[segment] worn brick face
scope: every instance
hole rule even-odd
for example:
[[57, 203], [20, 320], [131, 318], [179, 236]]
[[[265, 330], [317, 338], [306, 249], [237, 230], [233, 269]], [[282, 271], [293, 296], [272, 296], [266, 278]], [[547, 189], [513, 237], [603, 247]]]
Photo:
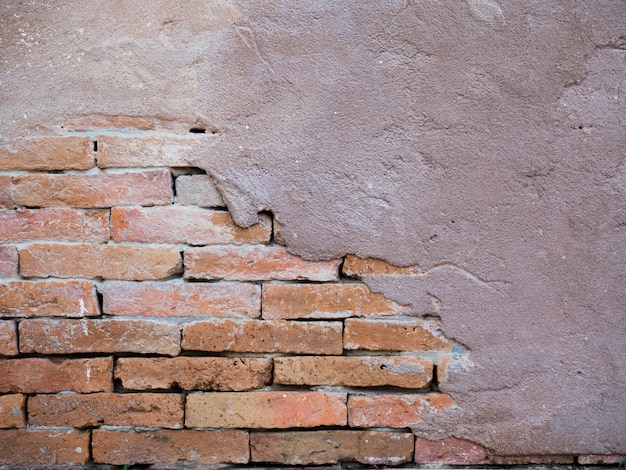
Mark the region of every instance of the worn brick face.
[[16, 246], [0, 246], [0, 278], [6, 278], [13, 277], [17, 274], [18, 268], [18, 254]]
[[419, 274], [420, 272], [418, 266], [400, 267], [392, 265], [382, 260], [371, 258], [359, 258], [353, 255], [346, 255], [342, 269], [343, 274], [349, 277], [358, 278], [369, 275], [404, 275]]
[[39, 465], [47, 467], [65, 465], [85, 465], [89, 458], [89, 440], [90, 432], [86, 431], [59, 429], [51, 430], [19, 429], [0, 430], [0, 465], [19, 466], [26, 466], [30, 467]]
[[17, 347], [17, 332], [16, 323], [12, 321], [4, 321], [0, 320], [0, 356], [14, 356], [18, 354]]
[[12, 147], [0, 146], [0, 170], [86, 170], [95, 167], [93, 155], [89, 151], [89, 137], [37, 137], [18, 140]]
[[8, 395], [0, 395], [0, 428], [4, 429], [11, 428], [21, 428], [25, 426], [25, 412], [24, 414], [26, 397], [21, 394], [10, 394]]
[[419, 437], [415, 439], [415, 462], [422, 464], [470, 465], [484, 463], [486, 459], [487, 455], [486, 449], [479, 445], [472, 442], [451, 437], [446, 439], [433, 441]]
[[15, 205], [13, 195], [13, 189], [12, 180], [11, 176], [5, 175], [0, 175], [0, 209], [9, 208], [13, 208]]
[[439, 333], [439, 322], [414, 319], [393, 320], [387, 319], [345, 319], [344, 348], [352, 350], [387, 351], [415, 351], [438, 350], [450, 350], [454, 344]]
[[176, 202], [181, 205], [195, 205], [201, 207], [224, 207], [225, 205], [220, 194], [215, 187], [209, 175], [181, 175], [175, 179], [176, 195]]

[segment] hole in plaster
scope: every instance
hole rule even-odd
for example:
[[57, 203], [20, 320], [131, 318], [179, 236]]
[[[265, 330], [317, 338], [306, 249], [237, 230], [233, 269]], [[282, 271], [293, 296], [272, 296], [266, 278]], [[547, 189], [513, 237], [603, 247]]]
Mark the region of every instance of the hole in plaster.
[[94, 141], [93, 142], [93, 151], [96, 152], [98, 151], [98, 141], [96, 140]]
[[204, 134], [206, 133], [206, 129], [202, 128], [191, 128], [189, 132], [192, 133], [200, 134]]

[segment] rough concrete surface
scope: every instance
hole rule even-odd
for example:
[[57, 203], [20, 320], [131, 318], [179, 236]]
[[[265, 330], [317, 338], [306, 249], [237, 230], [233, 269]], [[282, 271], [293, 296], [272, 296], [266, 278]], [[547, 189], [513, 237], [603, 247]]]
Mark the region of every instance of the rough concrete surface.
[[213, 177], [236, 222], [247, 226], [257, 221], [259, 210], [273, 211], [290, 250], [309, 259], [331, 259], [348, 253], [383, 259], [398, 265], [419, 265], [424, 274], [364, 278], [370, 287], [403, 304], [411, 304], [414, 315], [439, 314], [445, 334], [470, 348], [474, 368], [454, 375], [441, 388], [452, 395], [461, 409], [423, 425], [423, 436], [452, 435], [479, 443], [500, 454], [626, 453], [626, 332], [624, 319], [626, 300], [626, 49], [626, 2], [622, 0], [431, 0], [340, 2], [245, 1], [189, 2], [88, 2], [52, 0], [45, 2], [4, 2], [0, 5], [2, 138], [63, 131], [67, 118], [94, 114], [154, 117], [161, 127], [181, 132], [199, 126], [216, 133], [210, 146], [198, 145], [189, 162], [206, 170]]

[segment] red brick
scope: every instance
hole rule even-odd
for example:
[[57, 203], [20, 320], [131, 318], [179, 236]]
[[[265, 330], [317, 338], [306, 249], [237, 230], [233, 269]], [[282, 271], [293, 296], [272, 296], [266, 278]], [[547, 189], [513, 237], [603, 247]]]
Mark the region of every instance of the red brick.
[[348, 422], [350, 427], [363, 428], [374, 428], [379, 427], [398, 428], [413, 427], [424, 418], [453, 408], [455, 404], [450, 396], [437, 393], [423, 394], [382, 395], [366, 396], [350, 396], [348, 400]]
[[55, 316], [70, 317], [94, 316], [99, 314], [96, 291], [92, 283], [85, 281], [70, 280], [72, 281], [15, 281], [0, 283], [0, 316], [23, 317]]
[[217, 211], [193, 207], [168, 206], [166, 207], [140, 208], [113, 208], [111, 218], [113, 239], [118, 242], [125, 241], [149, 243], [181, 243], [193, 245], [261, 243], [269, 243], [271, 235], [272, 225], [271, 219], [266, 216], [260, 216], [260, 223], [247, 228], [242, 228], [234, 224], [229, 213], [225, 211]]
[[30, 468], [36, 465], [40, 465], [48, 467], [64, 465], [85, 465], [89, 459], [90, 431], [68, 430], [57, 429], [55, 430], [11, 429], [9, 430], [0, 430], [0, 465], [23, 466]]
[[573, 455], [512, 455], [508, 456], [490, 456], [490, 463], [497, 465], [504, 465], [508, 466], [513, 465], [526, 465], [530, 464], [537, 465], [548, 465], [553, 464], [566, 465], [573, 464], [575, 459]]
[[0, 393], [55, 393], [65, 391], [72, 391], [80, 393], [87, 393], [113, 390], [112, 373], [113, 364], [111, 358], [69, 359], [23, 358], [21, 359], [12, 359], [0, 360], [0, 375], [3, 379], [0, 383]]
[[238, 246], [222, 246], [195, 248], [190, 248], [185, 251], [185, 277], [192, 279], [221, 279], [247, 281], [278, 280], [296, 280], [329, 281], [338, 279], [339, 260], [320, 262], [310, 262], [291, 254], [284, 247], [258, 245]]
[[13, 277], [17, 275], [18, 265], [18, 259], [17, 248], [14, 246], [0, 246], [0, 278], [6, 278]]
[[113, 115], [93, 114], [89, 115], [79, 116], [68, 119], [63, 123], [63, 127], [67, 130], [73, 131], [96, 130], [104, 128], [121, 128], [147, 130], [154, 130], [160, 122], [154, 117], [148, 117], [121, 115]]
[[246, 464], [249, 460], [249, 437], [247, 432], [235, 430], [173, 430], [151, 431], [115, 431], [96, 429], [93, 433], [92, 444], [93, 458], [96, 463], [115, 465], [158, 464], [179, 464], [183, 463], [200, 464], [214, 464], [225, 463]]
[[195, 205], [201, 207], [224, 207], [225, 204], [215, 186], [212, 179], [209, 175], [181, 175], [175, 179], [176, 197], [176, 202], [181, 205]]
[[346, 395], [341, 393], [263, 391], [238, 393], [228, 392], [188, 394], [186, 405], [186, 427], [219, 428], [291, 428], [300, 427], [305, 428], [323, 426], [345, 426], [347, 421]]
[[7, 175], [0, 175], [0, 209], [16, 207], [13, 196], [13, 190], [12, 177]]
[[25, 277], [50, 277], [71, 278], [75, 277], [129, 280], [154, 280], [167, 278], [182, 271], [182, 262], [180, 252], [174, 248], [131, 245], [33, 244], [23, 248], [20, 252], [20, 274]]
[[389, 300], [381, 294], [371, 292], [365, 285], [359, 284], [264, 284], [262, 300], [263, 310], [262, 316], [266, 319], [337, 318], [357, 317], [371, 315], [400, 315], [408, 311], [408, 307], [404, 307]]
[[372, 258], [359, 258], [353, 255], [346, 255], [342, 270], [343, 274], [347, 276], [360, 279], [364, 276], [381, 275], [403, 275], [420, 274], [421, 272], [417, 266], [401, 267], [395, 266], [381, 260]]
[[616, 465], [620, 464], [624, 460], [626, 460], [626, 454], [619, 455], [613, 454], [614, 455], [592, 454], [588, 454], [584, 455], [579, 455], [576, 462], [580, 465]]
[[25, 425], [25, 396], [21, 394], [12, 394], [8, 395], [0, 395], [0, 428], [23, 428]]
[[158, 354], [174, 356], [180, 352], [180, 327], [176, 324], [159, 321], [141, 320], [114, 319], [68, 320], [35, 319], [24, 320], [19, 324], [20, 352], [25, 353], [56, 354], [96, 353], [133, 352], [143, 354]]
[[84, 208], [106, 208], [115, 206], [134, 205], [150, 206], [155, 205], [168, 205], [172, 202], [173, 196], [170, 171], [165, 170], [155, 170], [151, 171], [127, 173], [106, 173], [85, 175], [73, 174], [37, 174], [13, 176], [13, 193], [16, 204], [32, 207], [43, 207], [66, 206]]
[[38, 426], [54, 426], [83, 427], [104, 425], [117, 426], [135, 426], [169, 428], [177, 429], [183, 427], [184, 413], [184, 396], [177, 394], [161, 394], [139, 393], [129, 394], [107, 393], [95, 393], [93, 394], [76, 394], [36, 395], [29, 398], [28, 403], [28, 413], [29, 425]]
[[174, 358], [122, 358], [117, 360], [115, 371], [115, 378], [120, 380], [124, 388], [130, 390], [145, 390], [168, 389], [179, 387], [184, 390], [206, 390], [243, 391], [262, 388], [270, 384], [272, 379], [272, 359], [256, 358], [198, 357], [176, 357]]
[[93, 155], [89, 151], [89, 137], [37, 137], [35, 138], [27, 138], [19, 140], [13, 145], [0, 147], [0, 170], [86, 170], [95, 167]]
[[411, 351], [448, 350], [452, 349], [453, 343], [445, 338], [439, 331], [439, 322], [414, 319], [393, 320], [389, 319], [345, 319], [344, 345], [345, 349], [354, 350], [385, 351]]
[[451, 437], [446, 439], [435, 441], [417, 437], [415, 441], [415, 462], [423, 464], [469, 465], [475, 464], [486, 463], [487, 455], [486, 449], [479, 445], [472, 442]]
[[384, 386], [392, 386], [406, 388], [420, 389], [428, 386], [432, 378], [432, 364], [429, 360], [395, 356], [373, 356], [369, 357], [361, 356], [346, 357], [328, 356], [307, 356], [305, 357], [279, 357], [274, 359], [274, 383], [286, 385], [337, 386], [369, 387]]
[[342, 322], [300, 322], [253, 320], [213, 320], [194, 323], [184, 326], [182, 346], [185, 350], [220, 352], [225, 351], [240, 352], [275, 353], [273, 352], [308, 354], [342, 354]]
[[248, 317], [255, 318], [260, 316], [261, 300], [261, 288], [257, 285], [245, 283], [188, 283], [134, 282], [112, 281], [104, 283], [103, 296], [103, 308], [105, 313], [113, 315], [162, 317]]
[[38, 209], [32, 210], [24, 209], [13, 211], [0, 211], [0, 243], [29, 241], [36, 240], [73, 241], [80, 241], [100, 243], [108, 241], [110, 237], [109, 218], [108, 211], [89, 211], [70, 209], [56, 209]]
[[11, 321], [4, 321], [0, 320], [0, 356], [14, 356], [18, 354], [17, 345], [17, 341], [16, 326], [15, 322]]
[[250, 437], [251, 457], [251, 462], [265, 462], [274, 464], [293, 465], [314, 465], [333, 464], [344, 461], [354, 461], [369, 465], [397, 465], [411, 461], [413, 450], [413, 437], [410, 433], [370, 431], [327, 430], [325, 431], [305, 431], [262, 433], [252, 433]]

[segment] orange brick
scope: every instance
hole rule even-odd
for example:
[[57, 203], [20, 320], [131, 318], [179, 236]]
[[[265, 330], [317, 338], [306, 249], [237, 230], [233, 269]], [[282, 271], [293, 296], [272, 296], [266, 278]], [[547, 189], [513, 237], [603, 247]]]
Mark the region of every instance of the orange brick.
[[220, 283], [176, 283], [111, 281], [104, 284], [103, 295], [103, 312], [112, 315], [166, 317], [259, 317], [261, 304], [261, 288], [255, 284], [226, 282]]
[[209, 175], [181, 175], [175, 179], [176, 197], [176, 202], [181, 205], [195, 205], [201, 207], [225, 207], [225, 204], [215, 186], [212, 179]]
[[150, 431], [115, 431], [96, 429], [93, 433], [92, 444], [93, 458], [96, 463], [115, 465], [158, 464], [171, 464], [182, 463], [195, 464], [216, 464], [225, 463], [246, 464], [249, 460], [249, 437], [247, 432], [235, 430], [172, 430]]
[[75, 241], [82, 241], [100, 243], [108, 241], [110, 237], [109, 220], [108, 211], [89, 211], [70, 209], [37, 209], [33, 210], [21, 209], [21, 210], [0, 212], [0, 243], [30, 241], [34, 240]]
[[141, 393], [129, 394], [107, 393], [95, 393], [93, 394], [76, 394], [36, 395], [29, 398], [28, 403], [28, 417], [30, 425], [39, 426], [54, 426], [83, 427], [104, 425], [117, 426], [133, 426], [171, 428], [175, 429], [182, 428], [184, 415], [184, 396], [179, 394], [161, 394]]
[[113, 391], [112, 374], [113, 363], [111, 358], [69, 359], [24, 358], [20, 359], [12, 359], [0, 360], [0, 375], [3, 379], [0, 383], [0, 393], [55, 393], [65, 391], [72, 391], [82, 393], [87, 393], [105, 391]]
[[409, 433], [373, 431], [326, 430], [324, 431], [308, 431], [257, 433], [252, 433], [250, 437], [251, 457], [251, 462], [265, 462], [273, 464], [294, 465], [313, 465], [334, 464], [344, 461], [354, 461], [369, 465], [397, 465], [411, 461], [413, 450], [413, 436]]
[[217, 428], [285, 428], [300, 427], [305, 428], [323, 426], [345, 426], [347, 421], [346, 395], [341, 393], [263, 391], [238, 393], [228, 392], [188, 394], [186, 405], [186, 427]]
[[264, 284], [262, 300], [263, 310], [262, 317], [266, 319], [333, 318], [339, 318], [356, 317], [372, 315], [400, 315], [408, 311], [408, 307], [402, 306], [387, 299], [381, 294], [371, 292], [365, 285], [359, 284]]
[[260, 223], [247, 228], [242, 228], [234, 224], [229, 213], [225, 211], [217, 211], [192, 207], [169, 206], [167, 207], [139, 208], [113, 208], [111, 218], [113, 239], [118, 242], [125, 241], [149, 243], [183, 243], [193, 245], [261, 243], [269, 243], [271, 235], [272, 225], [271, 219], [266, 216], [260, 216]]
[[43, 207], [66, 206], [82, 208], [106, 208], [115, 206], [134, 205], [150, 206], [155, 205], [168, 205], [172, 202], [173, 196], [170, 171], [165, 170], [155, 170], [151, 171], [127, 173], [108, 173], [84, 175], [74, 174], [37, 174], [13, 176], [13, 194], [16, 204], [32, 207]]
[[11, 176], [5, 175], [0, 175], [0, 209], [9, 208], [15, 207], [15, 203], [13, 197], [13, 187], [12, 180]]
[[487, 454], [486, 449], [479, 445], [472, 442], [451, 437], [446, 439], [435, 441], [417, 437], [415, 440], [415, 462], [422, 464], [468, 465], [486, 463]]
[[39, 244], [32, 244], [20, 250], [20, 274], [25, 277], [47, 277], [51, 276], [63, 278], [77, 277], [128, 280], [154, 280], [167, 278], [182, 271], [182, 262], [180, 253], [176, 248], [129, 245]]
[[0, 278], [6, 278], [13, 277], [17, 275], [18, 267], [18, 254], [16, 246], [0, 246]]
[[345, 258], [342, 271], [345, 276], [361, 279], [363, 276], [372, 275], [404, 275], [417, 274], [421, 273], [417, 266], [401, 267], [392, 265], [382, 260], [371, 258], [359, 258], [353, 255], [347, 255]]
[[[436, 377], [438, 384], [441, 384], [447, 382], [453, 373], [468, 370], [475, 364], [469, 359], [469, 351], [438, 355], [437, 360], [437, 377]], [[457, 344], [455, 348], [460, 348]]]
[[450, 396], [437, 393], [422, 394], [382, 395], [368, 396], [350, 396], [348, 400], [348, 422], [350, 427], [365, 428], [375, 428], [380, 427], [397, 428], [414, 427], [426, 416], [430, 416], [453, 408], [455, 404]]
[[385, 351], [416, 351], [439, 350], [452, 350], [453, 343], [441, 335], [438, 322], [413, 319], [392, 320], [388, 319], [345, 319], [344, 344], [345, 349], [354, 350]]
[[23, 317], [55, 316], [70, 317], [78, 317], [98, 315], [99, 311], [95, 287], [90, 282], [70, 280], [72, 281], [15, 281], [0, 283], [0, 316]]
[[395, 356], [373, 356], [369, 357], [361, 356], [347, 357], [325, 356], [307, 356], [305, 357], [279, 357], [274, 359], [274, 383], [286, 385], [337, 386], [371, 387], [382, 386], [392, 386], [406, 388], [420, 389], [428, 386], [432, 378], [432, 362], [428, 360]]
[[11, 321], [4, 321], [0, 320], [0, 356], [14, 356], [18, 354], [17, 345], [17, 339], [16, 326], [15, 322]]
[[11, 430], [0, 430], [0, 465], [21, 466], [27, 466], [31, 468], [36, 465], [50, 467], [64, 465], [85, 465], [89, 459], [90, 431], [60, 430], [9, 429]]
[[224, 351], [241, 352], [259, 352], [272, 353], [277, 352], [307, 354], [342, 354], [342, 322], [303, 322], [248, 320], [213, 320], [194, 323], [184, 326], [182, 346], [185, 350], [220, 352]]
[[89, 137], [37, 137], [35, 138], [27, 138], [19, 140], [10, 146], [0, 146], [0, 170], [86, 170], [95, 167], [94, 158], [89, 151]]
[[25, 396], [21, 394], [11, 394], [9, 395], [0, 395], [0, 428], [23, 428], [25, 425]]
[[573, 464], [575, 459], [573, 455], [559, 455], [520, 455], [498, 456], [491, 456], [489, 459], [490, 463], [501, 466], [522, 465], [526, 465], [530, 464], [535, 465], [552, 465], [556, 464], [561, 465], [568, 465]]
[[272, 359], [254, 358], [197, 357], [176, 357], [174, 358], [122, 358], [117, 360], [115, 371], [115, 378], [121, 381], [123, 388], [130, 390], [148, 390], [180, 388], [184, 390], [207, 390], [242, 391], [262, 388], [270, 384], [272, 379]]
[[121, 115], [114, 115], [92, 114], [67, 119], [61, 126], [67, 130], [74, 131], [95, 130], [105, 128], [121, 128], [147, 130], [154, 130], [160, 122], [154, 117], [148, 117]]
[[221, 279], [247, 281], [276, 280], [297, 280], [330, 281], [338, 279], [339, 260], [320, 262], [310, 262], [291, 254], [284, 247], [257, 245], [238, 246], [222, 246], [195, 248], [190, 248], [185, 251], [185, 278], [194, 279]]
[[172, 323], [165, 323], [161, 321], [116, 319], [74, 320], [65, 319], [59, 320], [41, 319], [24, 320], [19, 324], [20, 352], [25, 353], [57, 354], [132, 352], [143, 354], [158, 354], [174, 356], [180, 352], [180, 327]]

